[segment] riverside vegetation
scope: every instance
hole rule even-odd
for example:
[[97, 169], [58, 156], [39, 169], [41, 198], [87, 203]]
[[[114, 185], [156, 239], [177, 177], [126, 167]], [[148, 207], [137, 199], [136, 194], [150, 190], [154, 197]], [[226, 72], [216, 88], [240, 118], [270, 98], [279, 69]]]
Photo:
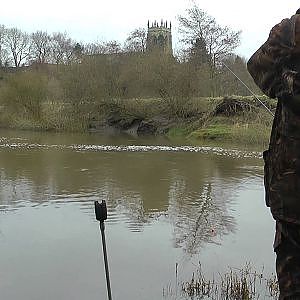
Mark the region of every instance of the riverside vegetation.
[[[156, 55], [134, 54], [121, 54], [117, 56], [106, 56], [88, 57], [79, 64], [64, 66], [56, 65], [37, 65], [11, 72], [3, 70], [1, 75], [0, 86], [0, 126], [10, 128], [64, 131], [82, 131], [102, 129], [108, 126], [127, 131], [133, 130], [138, 134], [166, 134], [171, 137], [183, 136], [195, 139], [211, 139], [234, 140], [239, 142], [262, 143], [267, 142], [272, 119], [266, 110], [251, 96], [221, 96], [236, 93], [243, 94], [232, 77], [224, 70], [218, 76], [218, 81], [227, 81], [210, 97], [206, 97], [211, 90], [211, 85], [215, 84], [203, 69], [199, 70], [189, 63], [181, 63], [170, 57], [161, 58]], [[271, 109], [275, 108], [276, 102], [261, 95], [260, 99]], [[235, 57], [231, 62], [231, 68], [237, 63], [246, 70], [244, 61]]]
[[163, 289], [163, 295], [165, 299], [175, 299], [177, 294], [181, 294], [187, 298], [192, 299], [206, 299], [217, 300], [221, 299], [236, 300], [266, 299], [278, 299], [279, 293], [279, 288], [276, 276], [273, 274], [266, 276], [263, 269], [259, 271], [254, 270], [250, 263], [246, 263], [246, 265], [239, 269], [235, 268], [231, 268], [226, 272], [219, 274], [210, 278], [204, 274], [200, 262], [197, 270], [192, 274], [192, 278], [188, 281], [182, 282], [178, 279], [178, 264], [176, 264], [176, 284], [175, 288], [170, 285], [164, 288]]

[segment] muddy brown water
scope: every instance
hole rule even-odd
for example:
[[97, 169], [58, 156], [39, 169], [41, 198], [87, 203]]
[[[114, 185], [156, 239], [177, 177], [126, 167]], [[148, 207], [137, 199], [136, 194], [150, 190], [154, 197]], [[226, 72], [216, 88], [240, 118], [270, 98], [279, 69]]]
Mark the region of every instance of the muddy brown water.
[[[139, 138], [117, 135], [105, 135], [100, 133], [67, 135], [63, 134], [11, 131], [1, 130], [0, 135], [0, 281], [1, 299], [9, 300], [72, 299], [106, 299], [106, 290], [102, 252], [98, 224], [94, 218], [93, 201], [103, 199], [107, 201], [109, 215], [106, 224], [106, 233], [113, 299], [127, 300], [181, 299], [180, 290], [176, 283], [190, 279], [200, 262], [205, 275], [216, 277], [231, 268], [239, 268], [248, 262], [259, 271], [263, 269], [268, 274], [274, 272], [274, 257], [272, 246], [274, 231], [274, 222], [264, 203], [263, 176], [263, 163], [259, 152], [230, 145], [192, 145], [184, 140], [172, 141], [162, 138]], [[163, 296], [164, 288], [170, 291], [167, 298]], [[175, 267], [178, 263], [178, 279], [175, 278]]]

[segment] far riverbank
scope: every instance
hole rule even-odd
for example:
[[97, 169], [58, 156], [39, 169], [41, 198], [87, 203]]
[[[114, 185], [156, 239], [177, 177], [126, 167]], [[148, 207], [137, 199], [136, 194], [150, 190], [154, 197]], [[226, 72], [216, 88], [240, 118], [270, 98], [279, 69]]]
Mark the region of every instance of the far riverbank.
[[[273, 118], [263, 106], [253, 97], [229, 96], [231, 97], [205, 98], [195, 98], [184, 101], [147, 98], [149, 99], [117, 99], [94, 103], [86, 103], [82, 102], [75, 106], [69, 103], [55, 102], [43, 102], [37, 115], [31, 114], [30, 111], [21, 113], [9, 111], [8, 107], [2, 106], [0, 112], [0, 127], [5, 128], [31, 130], [69, 132], [82, 132], [110, 130], [124, 132], [135, 136], [152, 135], [165, 135], [172, 139], [178, 137], [193, 140], [213, 140], [267, 146]], [[265, 97], [259, 97], [264, 104], [272, 110], [276, 108], [276, 101]]]

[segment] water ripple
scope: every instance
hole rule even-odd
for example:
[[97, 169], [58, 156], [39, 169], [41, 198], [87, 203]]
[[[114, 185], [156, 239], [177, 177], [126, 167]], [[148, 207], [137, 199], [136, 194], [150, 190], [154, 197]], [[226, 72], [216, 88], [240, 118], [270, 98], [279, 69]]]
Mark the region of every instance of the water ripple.
[[117, 146], [113, 145], [98, 145], [78, 144], [68, 145], [50, 144], [52, 145], [33, 143], [22, 143], [10, 142], [4, 139], [0, 139], [0, 148], [19, 149], [25, 149], [29, 150], [40, 149], [45, 150], [49, 149], [60, 150], [70, 150], [83, 152], [87, 151], [94, 152], [190, 152], [208, 154], [212, 154], [237, 158], [262, 158], [261, 152], [253, 151], [245, 151], [233, 149], [225, 149], [220, 147], [200, 146], [172, 146], [150, 145], [121, 145]]

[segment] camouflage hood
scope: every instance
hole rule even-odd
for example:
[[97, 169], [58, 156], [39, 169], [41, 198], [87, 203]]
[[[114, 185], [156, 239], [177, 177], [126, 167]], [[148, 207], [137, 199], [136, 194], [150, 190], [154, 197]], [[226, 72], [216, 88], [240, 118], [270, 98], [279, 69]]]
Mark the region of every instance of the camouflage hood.
[[300, 53], [300, 15], [297, 14], [288, 19], [283, 20], [278, 24], [274, 26], [270, 32], [268, 39], [252, 56], [249, 60], [247, 66], [249, 72], [260, 89], [268, 96], [272, 98], [291, 95], [295, 93], [293, 84], [297, 76], [298, 63], [295, 62], [299, 60], [298, 56]]

